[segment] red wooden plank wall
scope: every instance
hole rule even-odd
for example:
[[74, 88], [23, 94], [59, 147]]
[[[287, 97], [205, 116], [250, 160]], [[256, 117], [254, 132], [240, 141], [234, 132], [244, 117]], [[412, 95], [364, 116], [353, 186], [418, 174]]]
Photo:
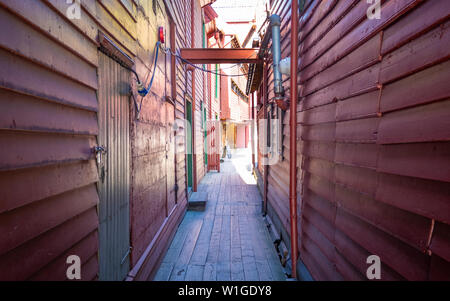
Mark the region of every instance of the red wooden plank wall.
[[[143, 80], [150, 74], [157, 26], [164, 25], [169, 35], [168, 12], [176, 24], [176, 49], [190, 46], [190, 1], [158, 1], [156, 6], [158, 18], [153, 10], [151, 1], [128, 1], [129, 7], [117, 0], [82, 0], [81, 20], [70, 20], [66, 14], [68, 6], [65, 1], [53, 0], [25, 1], [0, 0], [0, 262], [0, 280], [65, 280], [66, 254], [80, 254], [82, 261], [82, 280], [97, 279], [98, 219], [96, 207], [99, 200], [96, 188], [98, 173], [92, 150], [98, 134], [97, 105], [98, 30], [104, 32], [121, 50], [134, 59], [137, 71]], [[161, 189], [166, 176], [164, 166], [154, 164], [158, 155], [165, 154], [165, 116], [162, 112], [167, 91], [166, 79], [169, 75], [161, 54], [152, 91], [143, 103], [140, 121], [136, 121], [132, 105], [131, 144], [132, 148], [131, 219], [132, 268], [141, 260], [143, 267], [135, 279], [146, 280], [154, 272], [186, 207], [185, 150], [184, 127], [178, 130], [176, 140], [176, 164], [178, 191], [178, 205], [169, 218], [162, 206], [166, 192]], [[185, 120], [184, 103], [186, 88], [192, 90], [183, 64], [176, 64], [176, 81], [175, 114], [177, 119]], [[196, 0], [196, 40], [201, 45], [201, 21], [199, 4]], [[198, 110], [203, 93], [203, 75], [197, 72]], [[198, 149], [203, 151], [203, 142], [200, 138]], [[199, 155], [199, 162], [203, 162], [203, 155]], [[199, 111], [197, 121], [201, 121]], [[146, 254], [150, 258], [140, 258]]]
[[[365, 1], [306, 1], [306, 10], [300, 20], [300, 71], [298, 78], [301, 93], [298, 108], [298, 139], [300, 231], [300, 257], [316, 280], [365, 280], [367, 267], [366, 258], [373, 254], [380, 256], [382, 263], [382, 280], [450, 280], [450, 87], [448, 83], [450, 72], [450, 1], [383, 0], [380, 20], [369, 20], [365, 14], [369, 6]], [[286, 125], [284, 141], [284, 161], [269, 168], [269, 203], [289, 233], [288, 175], [289, 133]], [[289, 56], [290, 1], [275, 1], [272, 9], [283, 17], [282, 34], [283, 57]], [[289, 124], [288, 116], [283, 123]]]
[[96, 91], [97, 87], [97, 46], [90, 37], [89, 31], [81, 31], [63, 15], [58, 14], [51, 1], [17, 1], [1, 0], [0, 5], [0, 235], [0, 280], [66, 280], [66, 260], [68, 255], [77, 254], [82, 258], [82, 280], [91, 280], [97, 278], [98, 220], [96, 209], [98, 198], [95, 183], [97, 179], [97, 169], [92, 152], [98, 132]]

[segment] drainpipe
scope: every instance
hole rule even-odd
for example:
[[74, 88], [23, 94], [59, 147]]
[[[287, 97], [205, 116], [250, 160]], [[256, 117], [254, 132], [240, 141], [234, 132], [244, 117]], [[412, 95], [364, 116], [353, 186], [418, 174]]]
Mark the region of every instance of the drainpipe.
[[298, 250], [297, 205], [297, 112], [298, 90], [297, 80], [298, 66], [298, 21], [298, 0], [293, 0], [291, 6], [291, 66], [290, 87], [291, 91], [290, 108], [290, 187], [289, 191], [290, 207], [291, 244], [292, 272], [292, 278], [297, 278], [297, 262]]
[[[263, 73], [263, 117], [266, 122], [267, 122], [268, 118], [267, 107], [268, 100], [267, 89], [268, 75], [267, 66], [265, 65], [264, 64]], [[268, 164], [264, 164], [264, 176], [263, 174], [264, 182], [264, 206], [263, 210], [265, 216], [268, 212], [268, 178], [269, 166]], [[264, 134], [267, 138], [267, 132], [266, 134], [264, 130]]]
[[[195, 118], [196, 106], [196, 102], [195, 69], [191, 67], [192, 81], [192, 126], [191, 124], [192, 129], [193, 159], [193, 192], [197, 192], [197, 165], [196, 144], [196, 122]], [[194, 11], [195, 4], [195, 0], [191, 0], [191, 48], [195, 48], [195, 37], [194, 33], [195, 27], [194, 28], [195, 16], [195, 9]]]
[[282, 83], [282, 75], [279, 68], [280, 63], [281, 59], [281, 42], [280, 34], [281, 18], [277, 15], [272, 15], [270, 18], [270, 23], [272, 35], [272, 48], [273, 64], [274, 86], [275, 100], [283, 99], [284, 95], [284, 89]]
[[250, 117], [251, 121], [251, 134], [250, 132], [251, 138], [252, 157], [252, 164], [254, 170], [255, 168], [255, 145], [255, 138], [254, 140], [255, 130], [254, 128], [255, 124], [254, 108], [255, 98], [255, 92], [251, 93], [251, 113]]

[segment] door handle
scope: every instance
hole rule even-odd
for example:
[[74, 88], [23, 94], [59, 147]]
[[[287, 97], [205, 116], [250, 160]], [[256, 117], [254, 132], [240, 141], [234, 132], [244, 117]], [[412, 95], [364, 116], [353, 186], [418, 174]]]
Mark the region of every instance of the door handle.
[[103, 155], [107, 153], [107, 151], [105, 147], [103, 146], [98, 146], [94, 148], [94, 151], [96, 155], [96, 159], [98, 166], [100, 169], [100, 176], [99, 176], [102, 183], [104, 183], [105, 176], [106, 174], [105, 170], [105, 166], [103, 162]]
[[107, 152], [106, 148], [103, 146], [96, 146], [94, 149], [96, 156], [97, 164], [100, 165], [103, 163], [103, 154], [106, 154]]

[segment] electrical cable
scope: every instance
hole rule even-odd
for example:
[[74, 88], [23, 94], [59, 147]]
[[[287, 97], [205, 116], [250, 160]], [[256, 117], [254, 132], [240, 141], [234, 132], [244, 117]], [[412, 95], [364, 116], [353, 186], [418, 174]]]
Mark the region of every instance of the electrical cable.
[[[249, 75], [245, 73], [236, 75], [230, 75], [222, 73], [218, 73], [213, 71], [207, 70], [194, 64], [187, 60], [183, 58], [178, 54], [173, 52], [170, 48], [163, 48], [162, 51], [167, 54], [170, 54], [174, 56], [184, 63], [191, 66], [196, 69], [197, 69], [203, 72], [210, 73], [214, 75], [224, 76], [229, 77], [239, 77], [246, 76]], [[230, 69], [235, 67], [239, 65], [240, 64], [236, 64], [226, 69]], [[250, 58], [251, 56], [247, 57]]]
[[[194, 68], [199, 70], [203, 72], [210, 73], [214, 75], [230, 77], [237, 77], [248, 76], [248, 74], [229, 75], [212, 71], [199, 67], [187, 60], [183, 58], [178, 54], [174, 53], [170, 48], [163, 48], [161, 42], [158, 41], [155, 46], [155, 50], [156, 52], [153, 66], [153, 70], [151, 79], [149, 84], [146, 89], [144, 85], [140, 80], [139, 76], [136, 71], [126, 66], [123, 66], [130, 71], [135, 74], [137, 82], [138, 94], [142, 97], [139, 105], [133, 93], [131, 93], [131, 97], [132, 97], [136, 108], [138, 120], [142, 107], [143, 101], [150, 91], [154, 81], [159, 53], [160, 48], [165, 54], [169, 54], [177, 58], [184, 63], [193, 67]], [[230, 69], [238, 66], [240, 64], [236, 64], [226, 69]]]
[[155, 46], [155, 50], [156, 52], [154, 64], [153, 69], [152, 77], [148, 87], [146, 89], [144, 85], [144, 84], [139, 81], [138, 82], [138, 93], [143, 97], [145, 97], [149, 92], [150, 91], [153, 84], [154, 79], [156, 71], [157, 64], [159, 52], [159, 47], [160, 49], [161, 42], [158, 41]]
[[183, 58], [181, 56], [174, 54], [176, 57], [186, 64], [190, 65], [190, 66], [203, 72], [210, 73], [214, 75], [216, 75], [228, 77], [239, 77], [246, 76], [249, 74], [245, 73], [236, 75], [230, 75], [222, 73], [218, 73], [213, 71], [207, 70], [201, 67], [199, 67]]

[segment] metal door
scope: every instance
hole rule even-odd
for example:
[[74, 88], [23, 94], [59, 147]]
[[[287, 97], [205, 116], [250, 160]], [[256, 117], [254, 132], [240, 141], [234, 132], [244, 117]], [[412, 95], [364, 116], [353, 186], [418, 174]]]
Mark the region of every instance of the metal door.
[[169, 216], [176, 204], [176, 192], [177, 194], [176, 185], [175, 173], [176, 167], [175, 160], [175, 148], [174, 125], [174, 111], [175, 109], [173, 104], [167, 102], [165, 103], [166, 113], [166, 181], [167, 191], [166, 195], [167, 199], [166, 204], [166, 216]]
[[99, 86], [98, 92], [99, 110], [98, 114], [99, 126], [98, 145], [102, 148], [97, 151], [97, 156], [100, 176], [98, 186], [100, 201], [98, 208], [99, 220], [99, 280], [121, 281], [125, 279], [130, 267], [129, 257], [130, 253], [129, 204], [130, 176], [129, 97], [130, 72], [103, 53], [99, 53], [99, 66], [98, 70]]
[[[174, 131], [175, 120], [176, 86], [176, 58], [169, 54], [165, 54], [165, 89], [166, 101], [164, 105], [166, 114], [165, 121], [166, 131], [165, 135], [166, 147], [165, 146], [166, 154], [166, 217], [169, 216], [175, 206], [177, 201], [176, 169], [175, 130]], [[175, 23], [168, 16], [165, 21], [165, 27], [169, 29], [169, 34], [166, 35], [166, 45], [170, 45], [171, 50], [175, 52]]]
[[186, 129], [186, 148], [187, 170], [187, 176], [188, 191], [189, 193], [193, 186], [193, 139], [192, 134], [193, 136], [192, 129], [193, 131], [192, 118], [192, 103], [190, 99], [186, 99], [186, 122], [187, 120]]

